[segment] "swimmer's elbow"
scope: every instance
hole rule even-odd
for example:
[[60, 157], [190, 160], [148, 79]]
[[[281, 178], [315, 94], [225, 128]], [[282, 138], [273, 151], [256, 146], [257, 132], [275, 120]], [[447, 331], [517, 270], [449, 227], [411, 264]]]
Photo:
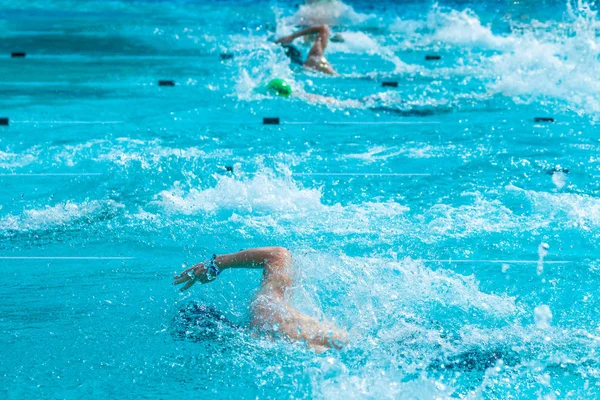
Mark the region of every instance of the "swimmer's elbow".
[[286, 263], [290, 261], [292, 257], [291, 252], [287, 249], [283, 247], [277, 246], [276, 247], [272, 247], [270, 251], [270, 258], [274, 261], [278, 262], [279, 263]]
[[325, 24], [324, 24], [317, 26], [317, 28], [320, 34], [327, 35], [329, 35], [329, 26]]
[[277, 247], [271, 247], [263, 248], [265, 267], [272, 277], [281, 280], [285, 279], [287, 285], [289, 278], [289, 269], [292, 260], [292, 256], [290, 251], [283, 247], [275, 246]]

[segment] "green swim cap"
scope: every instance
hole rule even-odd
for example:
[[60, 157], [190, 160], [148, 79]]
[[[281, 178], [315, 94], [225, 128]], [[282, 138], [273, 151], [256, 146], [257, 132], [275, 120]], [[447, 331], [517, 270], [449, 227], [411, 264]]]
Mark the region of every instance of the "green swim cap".
[[269, 91], [273, 94], [284, 97], [288, 97], [292, 94], [292, 90], [291, 86], [286, 83], [285, 80], [277, 78], [278, 79], [273, 79], [269, 82], [267, 86]]

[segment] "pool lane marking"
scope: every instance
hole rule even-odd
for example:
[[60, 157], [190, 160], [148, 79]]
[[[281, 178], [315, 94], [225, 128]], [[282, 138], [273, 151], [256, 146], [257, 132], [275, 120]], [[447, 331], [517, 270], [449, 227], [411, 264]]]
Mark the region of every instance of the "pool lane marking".
[[[413, 261], [421, 261], [425, 263], [490, 263], [523, 264], [538, 264], [540, 260], [450, 260], [420, 260], [416, 259]], [[543, 264], [568, 264], [574, 261], [544, 261]]]
[[[437, 125], [442, 123], [438, 121], [371, 121], [362, 121], [316, 122], [293, 122], [282, 122], [273, 125], [342, 125]], [[126, 121], [67, 121], [45, 120], [40, 121], [22, 120], [11, 120], [10, 123], [21, 124], [69, 124], [73, 125], [112, 124], [122, 124]], [[258, 124], [264, 125], [263, 122], [249, 122], [245, 123], [240, 123], [245, 125]], [[220, 121], [219, 124], [241, 124], [236, 122], [226, 122]]]
[[0, 177], [56, 177], [87, 176], [102, 176], [102, 173], [20, 173], [10, 174], [0, 173]]
[[442, 123], [438, 121], [350, 121], [328, 122], [327, 121], [321, 122], [303, 122], [289, 121], [285, 122], [283, 121], [278, 124], [281, 125], [436, 125]]
[[[400, 177], [423, 176], [432, 176], [428, 173], [293, 173], [292, 176], [334, 176], [365, 177], [375, 176], [388, 177]], [[86, 176], [100, 176], [105, 175], [102, 173], [12, 173], [14, 174], [6, 173], [0, 173], [0, 177], [63, 177]]]
[[1, 256], [0, 260], [131, 260], [137, 257], [105, 257], [101, 256], [97, 257], [84, 257], [86, 256], [78, 257], [58, 256], [54, 257], [48, 256], [29, 256], [31, 257], [23, 256]]
[[[162, 60], [185, 59], [191, 59], [214, 58], [218, 60], [220, 59], [220, 53], [209, 53], [189, 55], [119, 55], [121, 56], [109, 55], [94, 56], [71, 54], [67, 55], [49, 54], [44, 54], [26, 53], [27, 59], [46, 60], [57, 60], [80, 61], [108, 61], [112, 60], [119, 61], [134, 61], [138, 60], [143, 61]], [[9, 53], [10, 56], [13, 53]]]
[[[0, 256], [0, 260], [132, 260], [137, 258], [135, 257], [113, 257], [107, 256], [108, 257], [101, 256], [93, 257], [79, 256], [81, 257], [57, 256]], [[421, 261], [425, 263], [502, 263], [513, 264], [517, 263], [522, 264], [538, 264], [540, 260], [420, 260], [416, 259], [412, 261]], [[574, 261], [544, 261], [544, 264], [568, 264]]]
[[76, 125], [81, 124], [121, 124], [125, 121], [56, 121], [52, 120], [46, 121], [32, 121], [28, 120], [16, 121], [10, 120], [11, 123], [34, 124], [72, 124]]
[[292, 176], [362, 176], [381, 176], [385, 177], [420, 176], [432, 176], [428, 173], [293, 173]]

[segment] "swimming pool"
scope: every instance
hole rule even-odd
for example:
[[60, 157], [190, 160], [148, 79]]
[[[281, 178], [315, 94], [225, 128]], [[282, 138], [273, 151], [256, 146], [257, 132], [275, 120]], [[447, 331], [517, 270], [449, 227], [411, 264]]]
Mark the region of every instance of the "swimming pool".
[[[0, 395], [4, 398], [496, 398], [593, 398], [599, 396], [598, 246], [600, 215], [597, 122], [600, 115], [597, 14], [587, 3], [535, 2], [349, 3], [298, 5], [294, 2], [66, 1], [2, 2], [0, 118], [9, 118], [0, 129], [0, 263], [3, 273], [0, 278]], [[350, 332], [351, 340], [346, 349], [317, 354], [298, 345], [253, 336], [247, 329], [248, 306], [261, 278], [259, 271], [226, 271], [217, 281], [182, 295], [170, 284], [173, 273], [213, 254], [266, 245], [284, 246], [294, 251], [297, 273], [294, 304], [310, 315], [329, 318]], [[326, 55], [341, 75], [330, 77], [296, 69], [270, 39], [291, 32], [295, 23], [325, 21], [344, 39], [329, 44]], [[227, 322], [196, 332], [178, 324], [178, 310], [195, 304], [225, 316]], [[255, 89], [276, 76], [292, 84], [295, 95], [288, 99], [264, 96]], [[263, 125], [263, 118], [279, 118], [279, 125]], [[158, 86], [158, 80], [173, 81], [174, 86]]]

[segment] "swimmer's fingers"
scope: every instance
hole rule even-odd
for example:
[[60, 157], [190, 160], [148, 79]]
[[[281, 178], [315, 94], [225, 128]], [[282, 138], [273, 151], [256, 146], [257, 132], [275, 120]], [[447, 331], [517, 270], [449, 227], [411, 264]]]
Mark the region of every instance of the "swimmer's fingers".
[[187, 281], [191, 279], [193, 280], [192, 271], [194, 270], [195, 266], [192, 267], [188, 268], [178, 275], [176, 275], [175, 274], [173, 283], [174, 285], [182, 283]]
[[181, 278], [186, 276], [189, 277], [192, 275], [192, 271], [197, 267], [195, 266], [191, 266], [193, 267], [190, 267], [181, 272], [179, 275], [175, 275], [174, 278], [175, 279]]
[[194, 279], [192, 279], [188, 281], [180, 290], [182, 292], [188, 289], [192, 286], [193, 286], [196, 280]]
[[174, 279], [173, 284], [175, 285], [180, 284], [189, 280], [193, 278], [192, 277], [186, 273], [181, 273], [183, 274], [174, 277]]

